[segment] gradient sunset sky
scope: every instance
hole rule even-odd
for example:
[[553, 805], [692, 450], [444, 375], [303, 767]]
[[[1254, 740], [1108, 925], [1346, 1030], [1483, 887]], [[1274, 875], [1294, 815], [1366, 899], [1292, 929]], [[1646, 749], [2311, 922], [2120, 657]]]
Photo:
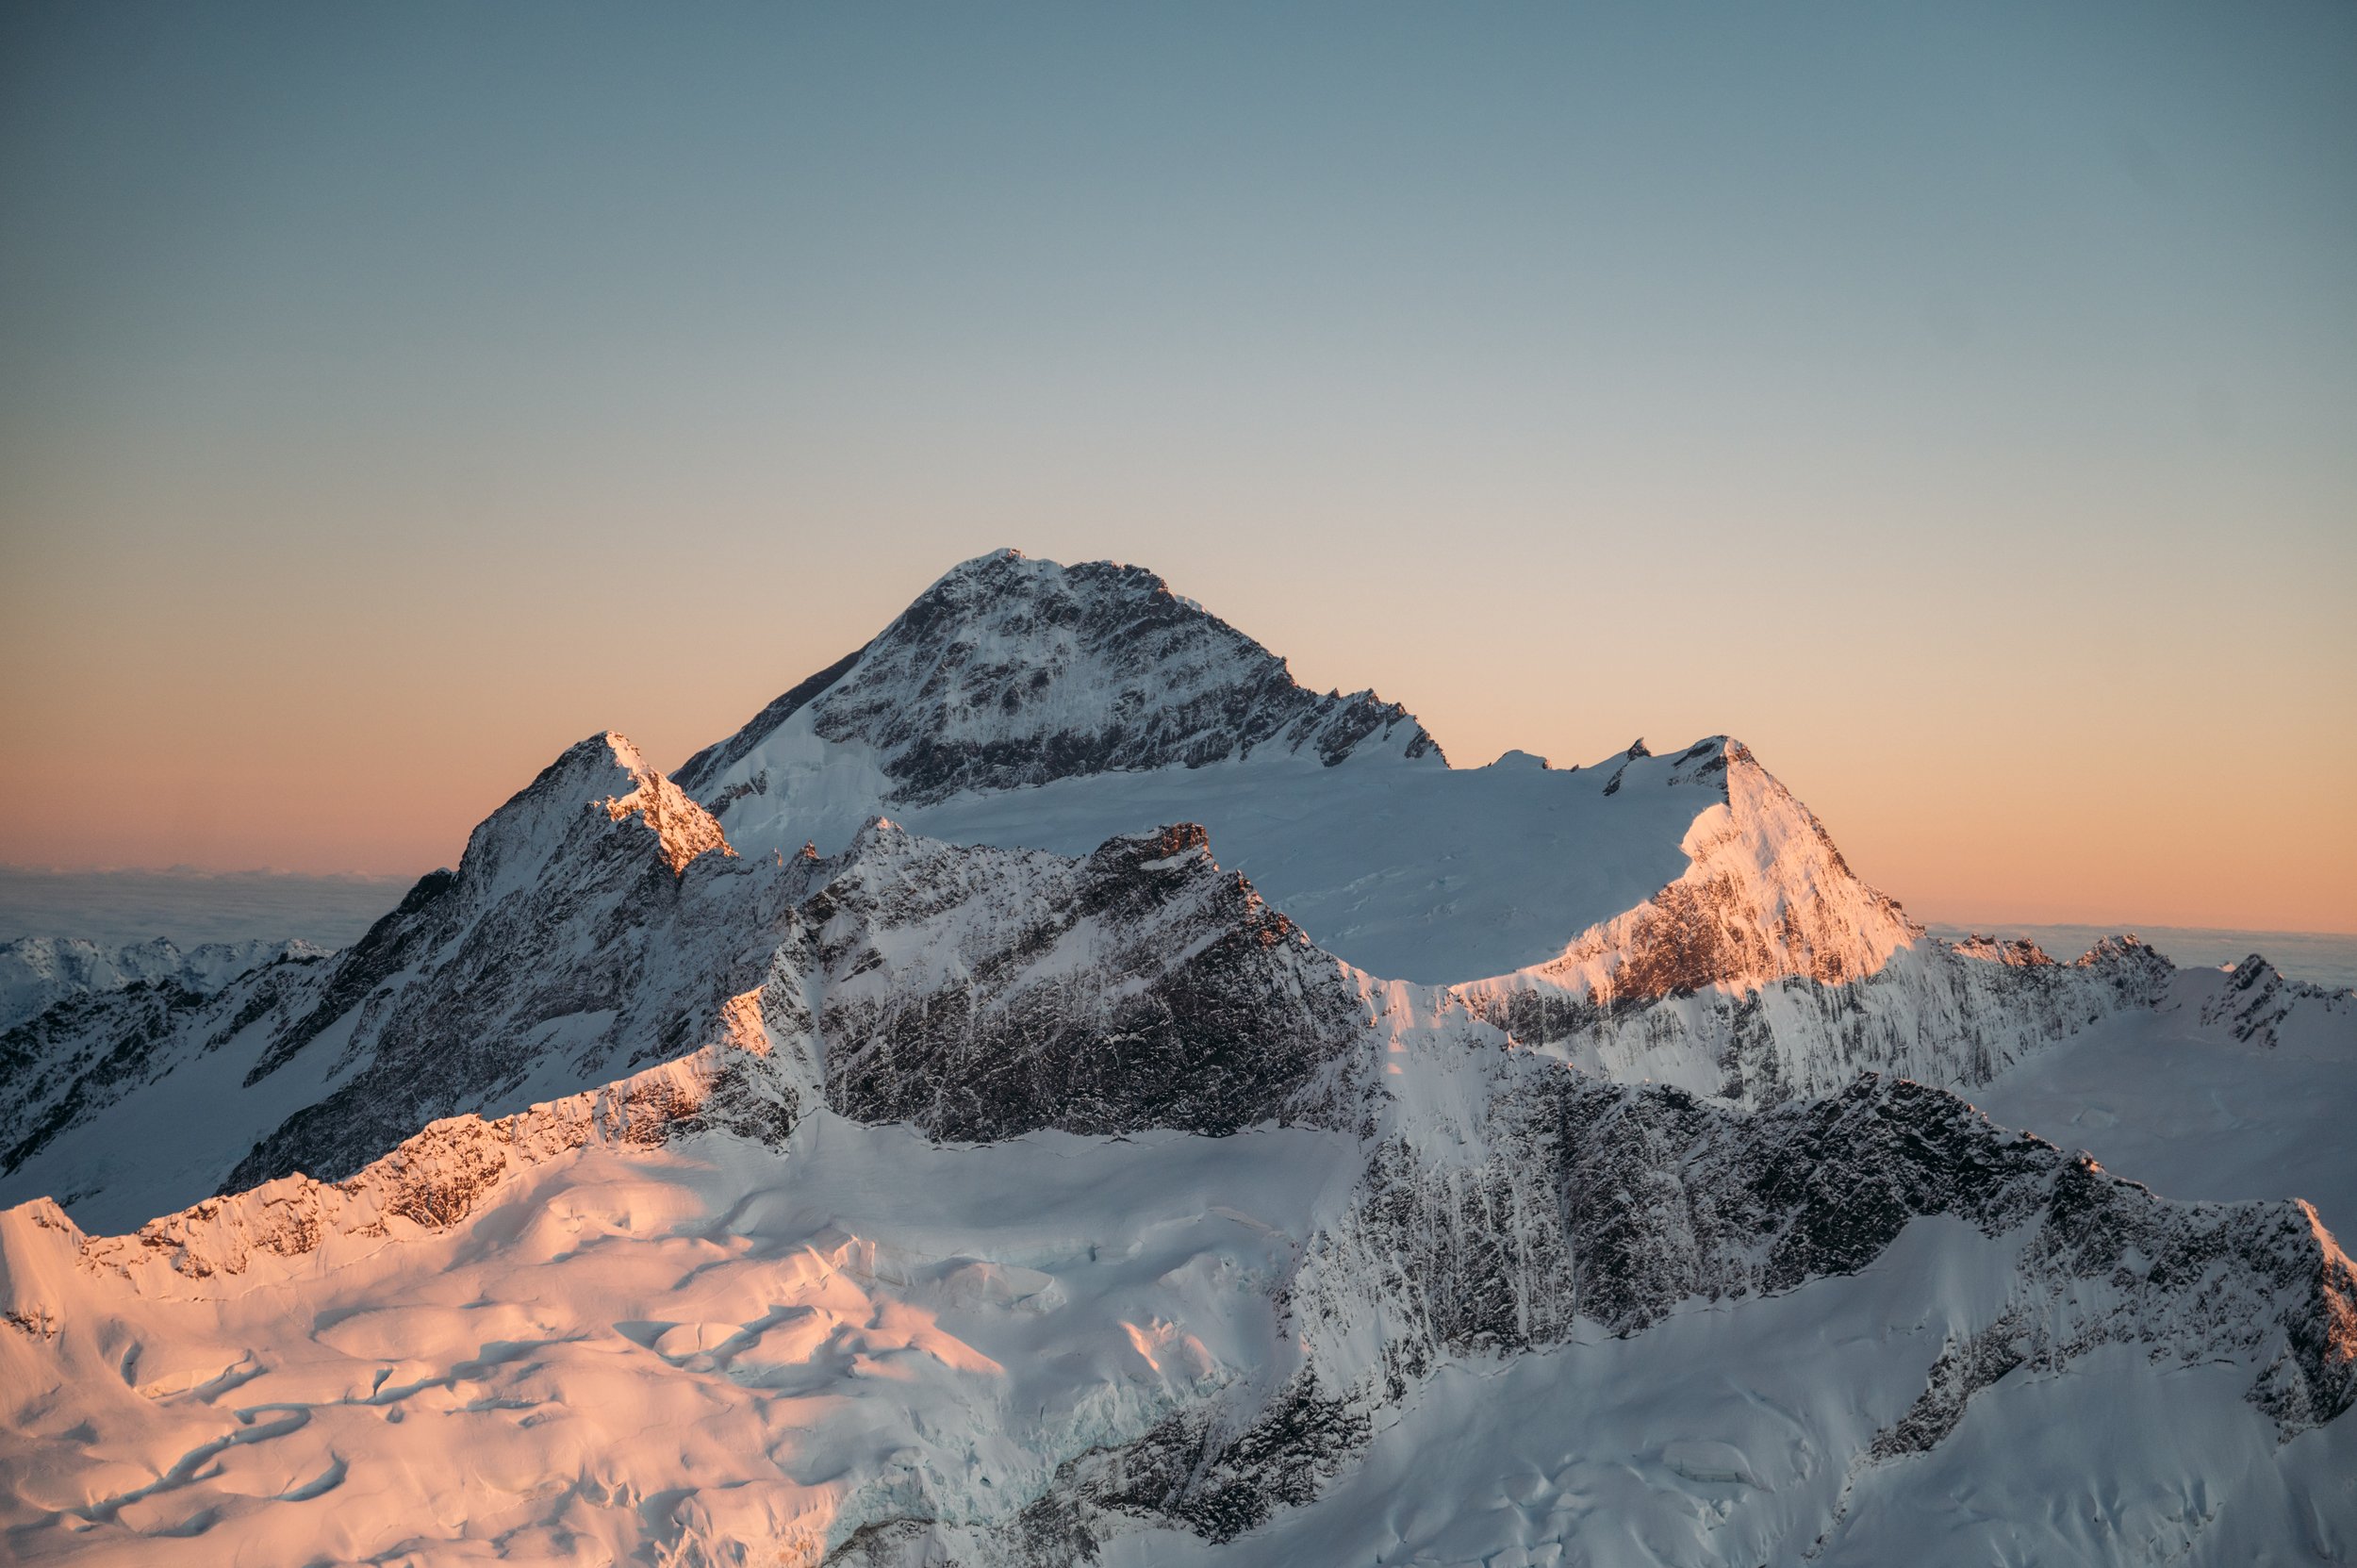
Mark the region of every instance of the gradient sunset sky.
[[614, 727], [668, 767], [868, 636], [953, 562], [989, 549], [1140, 562], [1286, 656], [1303, 681], [1404, 700], [1463, 767], [1518, 746], [1567, 762], [1732, 732], [1817, 809], [1859, 870], [1921, 916], [2357, 929], [2357, 6], [2041, 6], [782, 7], [13, 5], [0, 11], [0, 722], [14, 806], [0, 818], [0, 862], [416, 872], [454, 859], [468, 829], [573, 739]]

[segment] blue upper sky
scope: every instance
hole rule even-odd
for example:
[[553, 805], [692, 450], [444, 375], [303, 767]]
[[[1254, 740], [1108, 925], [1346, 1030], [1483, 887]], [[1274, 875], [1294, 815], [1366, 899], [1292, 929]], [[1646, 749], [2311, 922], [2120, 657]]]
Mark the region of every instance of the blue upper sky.
[[[1735, 730], [1795, 782], [1904, 897], [2069, 918], [2041, 883], [2060, 847], [2095, 847], [2054, 875], [2143, 900], [2161, 832], [2202, 896], [2147, 918], [2357, 926], [2357, 835], [2327, 823], [2357, 749], [2357, 9], [2342, 3], [2065, 7], [29, 5], [0, 12], [0, 631], [11, 758], [87, 781], [52, 817], [0, 833], [0, 860], [414, 869], [566, 741], [611, 723], [674, 761], [862, 638], [950, 562], [993, 547], [1141, 560], [1293, 657], [1306, 678], [1404, 696], [1464, 761], [1516, 745], [1574, 755]], [[2256, 782], [2228, 765], [2261, 743], [2284, 752]], [[2122, 767], [2139, 745], [2206, 760]], [[238, 802], [284, 788], [265, 832]], [[422, 737], [440, 754], [423, 781], [402, 770]], [[2279, 838], [2227, 847], [2251, 820], [2285, 824]]]

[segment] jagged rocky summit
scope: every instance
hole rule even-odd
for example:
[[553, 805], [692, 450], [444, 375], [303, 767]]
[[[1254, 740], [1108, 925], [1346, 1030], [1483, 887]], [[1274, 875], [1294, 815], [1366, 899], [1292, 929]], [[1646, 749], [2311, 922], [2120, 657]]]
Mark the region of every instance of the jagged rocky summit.
[[[1995, 1127], [1959, 1096], [2075, 1040], [2166, 1018], [2250, 1051], [2349, 1035], [2351, 1002], [2250, 965], [2184, 975], [2130, 937], [2061, 964], [2024, 945], [1937, 942], [1854, 874], [1817, 818], [1731, 738], [1559, 769], [1518, 754], [1462, 770], [1394, 703], [1305, 691], [1274, 655], [1137, 569], [994, 554], [955, 569], [879, 635], [666, 778], [616, 734], [571, 747], [349, 949], [260, 953], [238, 973], [79, 989], [0, 1035], [8, 1376], [51, 1393], [20, 1410], [0, 1448], [17, 1556], [285, 1549], [354, 1558], [494, 1542], [505, 1554], [897, 1563], [1351, 1560], [1396, 1551], [1614, 1561], [1878, 1560], [1887, 1508], [1928, 1507], [1925, 1477], [2026, 1419], [2100, 1426], [2099, 1405], [2181, 1394], [2200, 1435], [2184, 1451], [2115, 1442], [2095, 1471], [2146, 1489], [2106, 1505], [2136, 1550], [2224, 1560], [2343, 1515], [2357, 1314], [2348, 1262], [2310, 1206], [2174, 1203], [2052, 1144]], [[1479, 1422], [1466, 1465], [1558, 1463], [1492, 1508], [1447, 1487], [1367, 1535], [1352, 1493], [1470, 1411], [1466, 1378], [1486, 1367], [1534, 1401]], [[2121, 1556], [2061, 1516], [2010, 1543], [1931, 1507], [1939, 1549]], [[2034, 1466], [1991, 1460], [1986, 1487], [2044, 1485]], [[363, 1475], [382, 1509], [315, 1509]], [[1676, 1392], [1715, 1353], [1726, 1395]], [[1750, 1334], [1805, 1386], [1751, 1367]], [[446, 1453], [508, 1479], [458, 1486]], [[1648, 1437], [1646, 1408], [1694, 1428]]]

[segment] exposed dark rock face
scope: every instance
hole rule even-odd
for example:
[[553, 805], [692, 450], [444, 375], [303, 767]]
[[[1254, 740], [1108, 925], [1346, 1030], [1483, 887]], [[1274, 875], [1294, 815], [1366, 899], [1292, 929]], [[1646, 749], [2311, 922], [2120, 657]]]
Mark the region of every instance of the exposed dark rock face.
[[74, 997], [106, 993], [141, 982], [173, 982], [185, 990], [206, 994], [221, 990], [250, 971], [285, 958], [323, 958], [327, 951], [305, 941], [263, 939], [201, 944], [184, 949], [169, 939], [156, 938], [128, 946], [106, 947], [88, 939], [33, 936], [0, 942], [0, 1035]]
[[[1273, 1119], [1341, 1125], [1364, 1114], [1338, 1064], [1364, 1037], [1365, 1009], [1350, 975], [1214, 859], [1199, 826], [1112, 840], [1085, 860], [935, 843], [875, 822], [842, 855], [747, 862], [707, 851], [679, 865], [659, 833], [607, 807], [628, 772], [581, 747], [479, 829], [456, 872], [432, 876], [361, 941], [333, 961], [262, 970], [212, 998], [141, 986], [46, 1014], [14, 1069], [27, 1085], [14, 1160], [205, 1050], [243, 1049], [249, 1090], [297, 1068], [325, 1085], [223, 1169], [222, 1190], [240, 1190], [295, 1173], [339, 1180], [439, 1117], [514, 1111], [530, 1099], [675, 1058], [726, 1036], [733, 1005], [757, 992], [766, 1030], [812, 1065], [805, 1091], [863, 1120], [909, 1120], [935, 1138], [982, 1141], [1043, 1128], [1099, 1133], [1163, 1126], [1221, 1134]], [[93, 1043], [77, 1055], [51, 1048], [70, 1030]]]
[[1876, 1435], [1869, 1453], [1875, 1461], [1886, 1461], [1932, 1450], [1956, 1428], [1970, 1397], [2023, 1365], [2028, 1358], [2020, 1343], [2028, 1331], [2022, 1314], [2009, 1312], [1986, 1328], [1949, 1345], [1932, 1369], [1925, 1390], [1902, 1419]]
[[1369, 1412], [1356, 1401], [1321, 1395], [1312, 1378], [1299, 1377], [1237, 1428], [1216, 1408], [1178, 1411], [1134, 1443], [1089, 1453], [1061, 1467], [1049, 1491], [1022, 1512], [1016, 1527], [1026, 1561], [1049, 1565], [1096, 1560], [1098, 1545], [1127, 1519], [1183, 1529], [1222, 1543], [1265, 1522], [1279, 1510], [1310, 1502], [1373, 1435]]
[[1293, 1299], [1314, 1343], [1376, 1312], [1388, 1330], [1379, 1396], [1396, 1399], [1445, 1358], [1508, 1353], [1562, 1342], [1579, 1318], [1623, 1335], [1639, 1333], [1685, 1302], [1773, 1295], [1871, 1266], [1912, 1222], [1933, 1215], [1963, 1220], [1988, 1238], [2023, 1237], [2009, 1305], [1936, 1370], [1923, 1402], [1882, 1442], [1893, 1454], [1938, 1441], [1974, 1391], [2024, 1362], [2057, 1368], [2104, 1343], [2132, 1343], [2172, 1363], [2233, 1358], [2252, 1369], [2251, 1399], [2292, 1432], [2336, 1418], [2357, 1401], [2357, 1277], [2301, 1203], [2172, 1203], [2033, 1136], [2000, 1130], [1949, 1091], [1869, 1076], [1838, 1097], [1746, 1114], [1667, 1088], [1608, 1085], [1563, 1068], [1501, 1072], [1486, 1124], [1458, 1147], [1390, 1137], [1373, 1152], [1350, 1219], [1319, 1240]]
[[[1901, 1459], [1944, 1442], [1974, 1395], [2020, 1369], [2056, 1371], [2105, 1345], [2129, 1345], [2164, 1365], [2230, 1362], [2249, 1369], [2250, 1399], [2288, 1435], [2339, 1417], [2357, 1402], [2357, 1277], [2302, 1205], [2172, 1203], [2037, 1138], [1998, 1129], [1949, 1091], [1870, 1076], [1834, 1098], [1747, 1114], [1671, 1089], [1617, 1085], [1521, 1055], [1442, 1068], [1489, 1084], [1474, 1121], [1450, 1129], [1392, 1104], [1347, 1213], [1310, 1240], [1299, 1272], [1278, 1296], [1281, 1323], [1301, 1346], [1300, 1365], [1267, 1396], [1226, 1395], [1176, 1411], [1140, 1438], [1067, 1461], [1016, 1522], [1014, 1560], [1046, 1565], [1089, 1561], [1130, 1520], [1226, 1540], [1316, 1495], [1357, 1454], [1384, 1417], [1445, 1361], [1515, 1354], [1565, 1343], [1582, 1321], [1628, 1337], [1689, 1304], [1779, 1294], [1872, 1266], [1912, 1224], [1937, 1216], [1965, 1222], [2012, 1261], [2006, 1299], [1986, 1321], [1962, 1326], [1931, 1369], [1923, 1394], [1868, 1446], [1868, 1463]], [[905, 1516], [846, 1543], [837, 1561], [890, 1564], [926, 1540], [933, 1521]]]
[[66, 1126], [111, 1102], [124, 1085], [142, 1081], [141, 1072], [159, 1046], [175, 1038], [214, 998], [171, 979], [71, 997], [0, 1036], [0, 1158], [9, 1169], [37, 1152]]
[[[1366, 1017], [1341, 968], [1233, 874], [1219, 870], [1199, 826], [1110, 841], [1082, 863], [911, 844], [887, 884], [866, 872], [831, 883], [804, 910], [805, 928], [821, 934], [814, 958], [836, 981], [819, 1016], [830, 1106], [861, 1121], [910, 1121], [936, 1139], [985, 1141], [1047, 1127], [1094, 1134], [1163, 1126], [1219, 1135], [1271, 1119], [1339, 1120], [1350, 1113], [1313, 1081], [1363, 1036]], [[921, 896], [933, 920], [965, 908], [932, 902], [948, 888], [981, 902], [948, 970], [932, 985], [903, 973], [876, 944], [881, 933], [909, 924], [908, 899]]]
[[216, 988], [206, 988], [175, 976], [74, 995], [0, 1035], [0, 1170], [14, 1169], [71, 1127], [101, 1114], [124, 1094], [152, 1080], [184, 1054], [216, 1050], [229, 1033], [270, 1020], [285, 1026], [295, 1009], [306, 1008], [330, 960], [308, 950], [284, 953]]

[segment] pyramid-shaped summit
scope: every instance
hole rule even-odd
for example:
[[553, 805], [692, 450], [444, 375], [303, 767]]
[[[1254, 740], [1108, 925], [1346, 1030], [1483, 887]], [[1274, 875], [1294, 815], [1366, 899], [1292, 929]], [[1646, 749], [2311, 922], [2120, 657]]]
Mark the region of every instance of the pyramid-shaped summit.
[[803, 737], [865, 749], [888, 783], [883, 798], [891, 804], [926, 804], [963, 790], [1012, 788], [1110, 771], [1203, 766], [1275, 751], [1333, 765], [1361, 754], [1439, 761], [1439, 749], [1407, 710], [1369, 693], [1317, 695], [1295, 681], [1282, 659], [1142, 568], [1106, 561], [1065, 566], [1006, 549], [962, 563], [938, 579], [868, 645], [780, 696], [736, 734], [694, 756], [677, 771], [679, 784], [701, 798], [758, 777], [768, 764], [791, 755]]

